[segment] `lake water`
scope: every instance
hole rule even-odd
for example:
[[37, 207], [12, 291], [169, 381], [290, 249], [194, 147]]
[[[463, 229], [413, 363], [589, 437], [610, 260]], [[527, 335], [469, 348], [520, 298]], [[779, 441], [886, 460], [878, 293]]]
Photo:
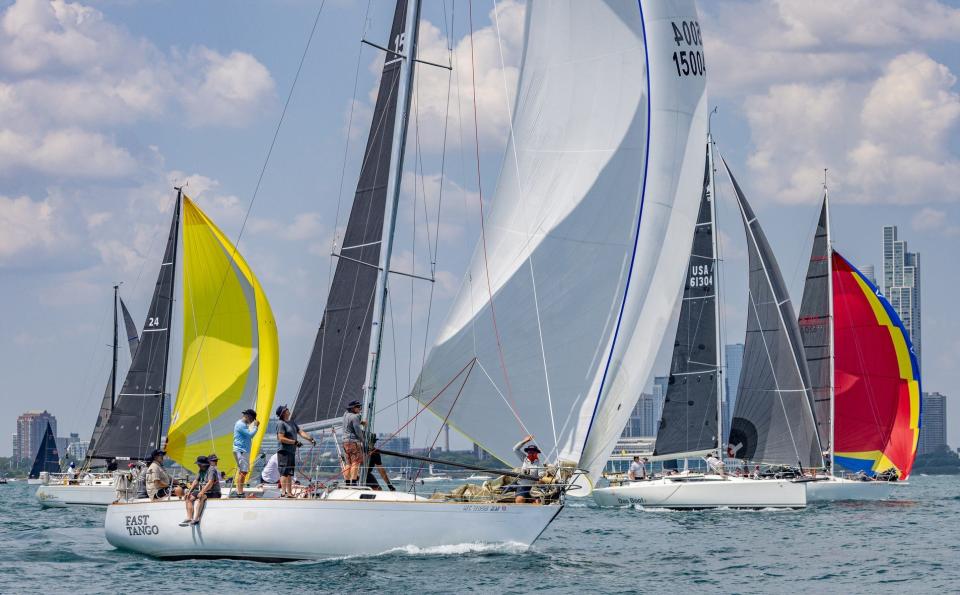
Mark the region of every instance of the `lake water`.
[[811, 592], [834, 593], [940, 593], [960, 590], [960, 476], [912, 477], [909, 485], [898, 488], [893, 500], [876, 503], [843, 503], [790, 512], [655, 512], [632, 509], [601, 510], [575, 504], [568, 506], [532, 549], [463, 546], [425, 551], [413, 549], [367, 557], [275, 564], [227, 560], [163, 562], [116, 550], [104, 540], [102, 508], [41, 509], [33, 498], [35, 487], [19, 483], [0, 486], [0, 593], [172, 592], [212, 593], [309, 591], [438, 593], [467, 592], [495, 593], [672, 592], [762, 593]]

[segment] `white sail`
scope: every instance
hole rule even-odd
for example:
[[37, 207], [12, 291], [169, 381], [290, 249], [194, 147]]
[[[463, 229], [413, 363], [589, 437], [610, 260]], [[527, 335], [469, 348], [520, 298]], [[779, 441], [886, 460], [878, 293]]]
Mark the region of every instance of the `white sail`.
[[526, 433], [533, 434], [548, 459], [572, 461], [599, 473], [649, 375], [681, 285], [701, 192], [707, 114], [702, 44], [693, 0], [638, 2], [572, 1], [528, 4], [524, 53], [511, 136], [484, 233], [447, 319], [413, 390], [414, 397], [498, 458], [511, 462], [513, 444]]

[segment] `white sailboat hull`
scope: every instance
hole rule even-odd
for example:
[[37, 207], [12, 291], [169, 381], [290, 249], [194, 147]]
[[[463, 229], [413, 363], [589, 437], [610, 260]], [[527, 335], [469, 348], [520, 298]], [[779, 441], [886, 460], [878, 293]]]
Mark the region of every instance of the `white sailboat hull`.
[[111, 484], [73, 485], [48, 484], [39, 486], [35, 496], [43, 507], [61, 507], [73, 505], [106, 506], [116, 500], [116, 488]]
[[182, 501], [116, 503], [108, 506], [105, 521], [105, 534], [110, 544], [118, 548], [163, 558], [224, 557], [275, 560], [315, 559], [359, 555], [373, 555], [401, 548], [431, 548], [464, 544], [516, 544], [529, 547], [563, 508], [559, 505], [513, 504], [482, 504], [435, 502], [427, 500], [387, 501], [348, 499], [221, 499], [208, 501], [200, 526], [179, 527], [186, 513]]
[[592, 494], [596, 503], [601, 506], [627, 506], [640, 505], [647, 508], [688, 509], [728, 508], [745, 509], [786, 508], [804, 508], [807, 502], [807, 493], [804, 484], [784, 479], [759, 479], [712, 476], [675, 476], [594, 489]]
[[810, 503], [850, 500], [880, 500], [888, 498], [896, 486], [896, 482], [880, 481], [863, 481], [838, 477], [833, 477], [817, 481], [806, 482], [807, 500]]

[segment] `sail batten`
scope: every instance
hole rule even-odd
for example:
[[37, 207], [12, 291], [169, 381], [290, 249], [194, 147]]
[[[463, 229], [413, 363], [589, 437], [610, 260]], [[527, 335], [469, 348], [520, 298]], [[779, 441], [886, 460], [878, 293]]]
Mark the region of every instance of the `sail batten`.
[[727, 164], [722, 162], [733, 186], [747, 237], [749, 268], [749, 287], [747, 309], [747, 323], [742, 371], [728, 441], [728, 455], [741, 459], [772, 464], [798, 465], [805, 467], [823, 467], [823, 459], [810, 397], [810, 383], [799, 326], [777, 262], [756, 216]]
[[183, 292], [184, 296], [183, 347], [180, 383], [166, 443], [167, 455], [185, 467], [194, 468], [195, 456], [217, 453], [221, 460], [219, 468], [227, 474], [234, 473], [237, 463], [228, 455], [232, 450], [234, 425], [245, 408], [255, 409], [264, 429], [254, 437], [251, 452], [247, 454], [251, 463], [258, 452], [271, 411], [278, 372], [279, 352], [275, 321], [262, 287], [237, 249], [194, 202], [183, 195]]

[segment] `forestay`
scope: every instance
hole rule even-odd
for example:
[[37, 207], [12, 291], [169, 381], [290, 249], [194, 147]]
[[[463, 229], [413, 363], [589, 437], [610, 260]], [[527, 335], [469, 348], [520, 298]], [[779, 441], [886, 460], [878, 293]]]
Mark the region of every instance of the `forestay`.
[[237, 249], [201, 210], [184, 194], [183, 201], [183, 305], [183, 358], [180, 383], [166, 444], [167, 454], [184, 467], [195, 469], [195, 456], [216, 453], [220, 456], [219, 469], [230, 475], [236, 470], [236, 464], [232, 456], [233, 427], [244, 409], [255, 408], [263, 428], [254, 438], [250, 458], [258, 452], [271, 411], [277, 379], [279, 352], [275, 321], [262, 287]]
[[523, 434], [532, 433], [549, 459], [576, 462], [598, 476], [647, 378], [679, 293], [697, 212], [706, 134], [706, 102], [702, 40], [693, 1], [629, 2], [528, 2], [524, 51], [508, 148], [482, 239], [412, 395], [500, 460], [513, 462], [512, 446]]
[[718, 411], [719, 355], [717, 348], [718, 323], [716, 306], [717, 294], [713, 211], [709, 185], [709, 158], [704, 173], [704, 180], [699, 212], [686, 273], [679, 318], [674, 344], [669, 378], [653, 455], [657, 457], [697, 453], [719, 447]]
[[[378, 94], [355, 195], [322, 319], [292, 413], [294, 420], [301, 424], [329, 420], [343, 414], [345, 404], [363, 397], [382, 238], [393, 135], [395, 125], [401, 58], [388, 53], [383, 67]], [[407, 2], [397, 2], [390, 37], [391, 50], [403, 54], [402, 39], [406, 18]]]
[[806, 467], [823, 467], [823, 461], [810, 399], [810, 383], [796, 316], [777, 263], [757, 218], [724, 160], [724, 166], [733, 186], [739, 206], [747, 239], [749, 262], [749, 287], [746, 311], [747, 321], [742, 369], [729, 437], [728, 454], [741, 459], [772, 464], [799, 465]]

